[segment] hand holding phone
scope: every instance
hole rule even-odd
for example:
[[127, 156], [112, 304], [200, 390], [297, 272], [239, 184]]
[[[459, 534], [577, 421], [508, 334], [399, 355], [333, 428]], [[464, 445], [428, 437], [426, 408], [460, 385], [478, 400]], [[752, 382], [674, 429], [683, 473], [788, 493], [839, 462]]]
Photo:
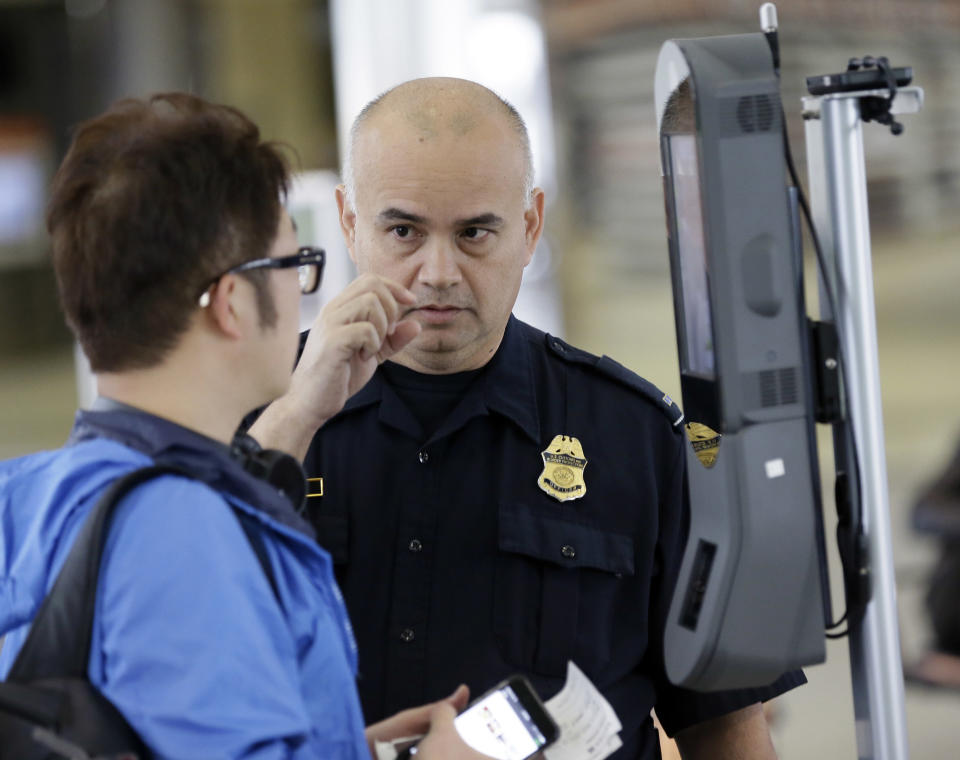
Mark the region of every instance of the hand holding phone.
[[[499, 684], [468, 706], [453, 722], [463, 742], [484, 755], [502, 760], [527, 760], [555, 741], [560, 731], [525, 677], [512, 676]], [[398, 760], [418, 756], [421, 746], [425, 753], [430, 749], [431, 739], [429, 734], [421, 744], [408, 748], [398, 755]]]
[[428, 733], [418, 741], [401, 751], [397, 758], [414, 758], [414, 760], [489, 760], [488, 756], [475, 751], [466, 744], [454, 725], [457, 712], [449, 705], [443, 704], [435, 707], [432, 712]]

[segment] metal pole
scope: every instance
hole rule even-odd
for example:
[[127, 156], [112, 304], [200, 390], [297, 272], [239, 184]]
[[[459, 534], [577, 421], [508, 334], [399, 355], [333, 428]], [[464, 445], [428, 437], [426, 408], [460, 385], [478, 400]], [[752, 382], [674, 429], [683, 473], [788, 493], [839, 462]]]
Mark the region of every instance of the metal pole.
[[864, 528], [868, 537], [873, 592], [862, 623], [854, 627], [849, 638], [858, 752], [859, 760], [905, 760], [908, 756], [902, 669], [900, 654], [879, 374], [867, 198], [859, 99], [864, 93], [846, 93], [805, 100], [805, 104], [819, 104], [820, 124], [808, 124], [811, 194], [815, 193], [815, 217], [822, 235], [828, 269], [826, 285], [835, 293], [838, 313], [834, 316], [844, 352], [849, 404], [848, 414], [858, 450]]

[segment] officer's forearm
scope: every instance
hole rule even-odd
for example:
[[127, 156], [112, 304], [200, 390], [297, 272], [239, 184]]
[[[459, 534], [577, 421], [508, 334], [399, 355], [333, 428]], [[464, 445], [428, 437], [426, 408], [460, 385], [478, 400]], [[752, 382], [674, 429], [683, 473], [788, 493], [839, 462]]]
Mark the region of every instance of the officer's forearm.
[[776, 760], [777, 756], [772, 743], [762, 705], [756, 704], [698, 724], [679, 732], [676, 738], [683, 760]]
[[269, 405], [250, 428], [248, 432], [264, 448], [278, 449], [292, 455], [302, 463], [314, 435], [322, 423], [314, 420], [291, 408], [288, 397], [284, 396]]

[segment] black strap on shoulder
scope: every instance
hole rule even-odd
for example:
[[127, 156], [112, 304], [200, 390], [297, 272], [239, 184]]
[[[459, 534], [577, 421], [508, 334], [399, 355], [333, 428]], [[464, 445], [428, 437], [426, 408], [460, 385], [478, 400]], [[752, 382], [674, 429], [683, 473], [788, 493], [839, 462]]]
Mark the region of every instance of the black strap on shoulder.
[[265, 575], [275, 598], [280, 602], [280, 597], [276, 579], [269, 561], [261, 533], [253, 523], [253, 519], [235, 510], [234, 512]]
[[[115, 509], [127, 493], [147, 480], [166, 474], [174, 474], [189, 478], [191, 474], [182, 468], [167, 464], [158, 464], [139, 469], [122, 476], [110, 485], [85, 521], [51, 590], [44, 600], [32, 623], [30, 631], [8, 675], [8, 681], [26, 683], [41, 678], [64, 677], [85, 678], [87, 673], [101, 557]], [[261, 538], [251, 525], [236, 515], [276, 596], [277, 587]]]
[[181, 473], [178, 469], [164, 465], [139, 469], [120, 478], [111, 484], [83, 525], [54, 584], [35, 617], [29, 634], [8, 676], [11, 681], [23, 682], [46, 677], [82, 677], [86, 675], [92, 636], [92, 626], [101, 557], [112, 514], [124, 495], [142, 482], [162, 474]]

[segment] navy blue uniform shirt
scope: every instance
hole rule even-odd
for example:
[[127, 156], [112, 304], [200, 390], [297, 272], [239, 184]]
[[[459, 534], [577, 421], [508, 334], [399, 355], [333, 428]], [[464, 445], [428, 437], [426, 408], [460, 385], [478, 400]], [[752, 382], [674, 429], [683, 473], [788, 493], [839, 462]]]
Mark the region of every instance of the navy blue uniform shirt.
[[[687, 525], [680, 409], [651, 385], [608, 358], [596, 358], [511, 317], [500, 349], [429, 437], [381, 370], [316, 436], [304, 462], [308, 478], [323, 479], [307, 508], [321, 544], [333, 555], [359, 646], [359, 688], [368, 724], [407, 707], [443, 697], [464, 681], [476, 696], [511, 673], [524, 672], [545, 700], [562, 687], [568, 659], [575, 661], [612, 704], [624, 726], [618, 760], [659, 757], [658, 738], [648, 715], [653, 706], [668, 733], [776, 695], [804, 681], [801, 673], [788, 674], [770, 688], [703, 695], [672, 687], [664, 673], [661, 636], [679, 566]], [[537, 486], [545, 465], [542, 453], [557, 435], [576, 437], [582, 447], [584, 496], [561, 503]]]

